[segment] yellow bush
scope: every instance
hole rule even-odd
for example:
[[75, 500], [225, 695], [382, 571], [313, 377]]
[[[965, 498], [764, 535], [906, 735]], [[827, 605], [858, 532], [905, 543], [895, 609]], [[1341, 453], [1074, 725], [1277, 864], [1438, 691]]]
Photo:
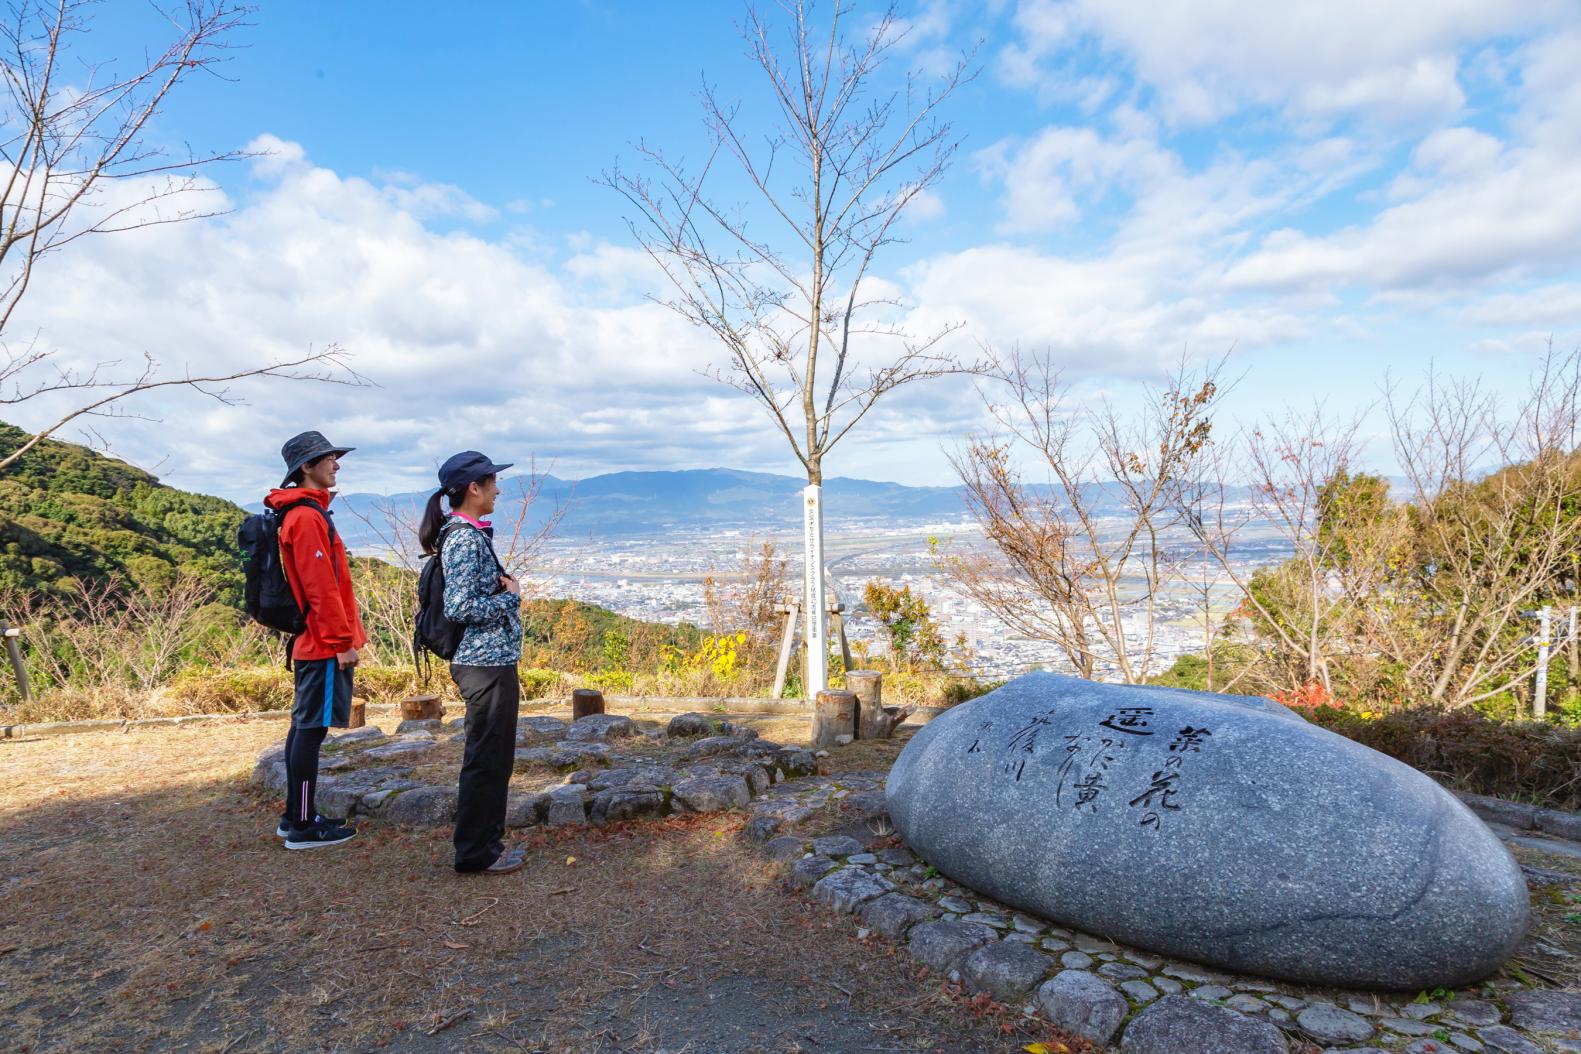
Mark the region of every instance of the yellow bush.
[[292, 673], [282, 667], [211, 668], [193, 666], [180, 670], [166, 688], [166, 693], [186, 706], [191, 712], [212, 713], [236, 713], [290, 708], [294, 694]]

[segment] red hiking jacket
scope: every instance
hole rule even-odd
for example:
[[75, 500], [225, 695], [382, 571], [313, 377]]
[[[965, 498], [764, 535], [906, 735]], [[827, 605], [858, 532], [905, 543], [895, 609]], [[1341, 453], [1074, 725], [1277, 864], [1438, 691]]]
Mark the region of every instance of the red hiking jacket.
[[[294, 645], [293, 660], [320, 660], [333, 657], [349, 649], [364, 647], [367, 639], [353, 591], [348, 557], [338, 532], [331, 541], [325, 517], [306, 507], [287, 512], [278, 530], [283, 568], [297, 604], [306, 610], [307, 628]], [[264, 501], [267, 507], [277, 510], [300, 499], [311, 499], [327, 510], [333, 496], [325, 490], [296, 487], [273, 489]]]

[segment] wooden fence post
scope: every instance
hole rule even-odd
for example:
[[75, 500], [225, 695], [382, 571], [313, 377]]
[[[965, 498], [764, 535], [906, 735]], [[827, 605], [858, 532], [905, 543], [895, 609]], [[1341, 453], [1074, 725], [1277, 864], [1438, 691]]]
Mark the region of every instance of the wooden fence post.
[[25, 703], [31, 702], [31, 694], [29, 681], [23, 661], [18, 641], [20, 630], [0, 620], [0, 635], [3, 635], [10, 661], [14, 671], [19, 690], [21, 701]]

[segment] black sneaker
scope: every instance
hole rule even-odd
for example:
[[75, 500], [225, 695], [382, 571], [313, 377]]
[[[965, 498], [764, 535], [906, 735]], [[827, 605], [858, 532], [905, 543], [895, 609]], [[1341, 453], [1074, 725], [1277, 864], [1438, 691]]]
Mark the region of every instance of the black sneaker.
[[[285, 839], [290, 835], [291, 826], [287, 818], [283, 817], [279, 821], [275, 833], [278, 838]], [[315, 824], [328, 824], [334, 826], [345, 826], [345, 818], [330, 818], [315, 814]]]
[[284, 844], [286, 848], [291, 850], [316, 848], [340, 844], [349, 840], [355, 836], [356, 830], [352, 827], [325, 820], [302, 830], [293, 830], [287, 836]]

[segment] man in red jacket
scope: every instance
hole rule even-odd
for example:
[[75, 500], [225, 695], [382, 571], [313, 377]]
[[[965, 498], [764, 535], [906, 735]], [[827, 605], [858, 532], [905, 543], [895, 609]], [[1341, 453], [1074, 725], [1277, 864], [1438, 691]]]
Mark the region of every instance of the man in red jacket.
[[275, 511], [305, 500], [313, 503], [285, 510], [278, 532], [282, 567], [298, 606], [305, 612], [306, 628], [294, 641], [291, 654], [295, 683], [295, 696], [286, 747], [288, 784], [285, 814], [277, 831], [288, 849], [304, 849], [339, 844], [353, 838], [356, 830], [341, 820], [318, 817], [314, 805], [320, 748], [330, 727], [348, 727], [353, 686], [353, 670], [367, 639], [353, 591], [348, 556], [329, 512], [341, 457], [353, 449], [333, 446], [322, 434], [311, 430], [290, 439], [281, 450], [288, 470], [281, 487], [270, 492], [264, 504]]

